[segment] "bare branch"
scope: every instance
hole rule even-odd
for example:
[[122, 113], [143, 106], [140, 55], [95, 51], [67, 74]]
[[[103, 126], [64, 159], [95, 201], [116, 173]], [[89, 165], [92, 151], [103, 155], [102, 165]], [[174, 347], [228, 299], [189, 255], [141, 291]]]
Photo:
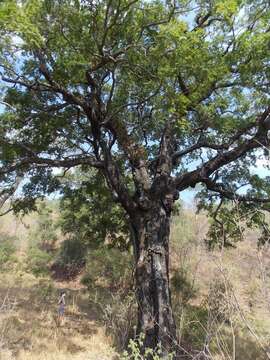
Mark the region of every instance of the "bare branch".
[[3, 105], [10, 108], [11, 110], [16, 111], [16, 110], [13, 106], [6, 102], [2, 100], [0, 100], [0, 105]]

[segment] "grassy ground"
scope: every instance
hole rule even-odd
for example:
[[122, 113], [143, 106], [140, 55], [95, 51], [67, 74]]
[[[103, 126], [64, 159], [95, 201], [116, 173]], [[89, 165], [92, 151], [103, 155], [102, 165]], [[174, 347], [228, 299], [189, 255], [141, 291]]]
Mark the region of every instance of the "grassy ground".
[[1, 275], [0, 286], [0, 297], [5, 304], [5, 309], [0, 313], [2, 349], [0, 359], [36, 360], [87, 359], [91, 360], [98, 359], [102, 360], [113, 359], [115, 354], [110, 337], [105, 334], [105, 329], [96, 321], [95, 314], [91, 312], [87, 305], [87, 295], [84, 289], [71, 283], [68, 289], [66, 314], [64, 323], [61, 327], [57, 326], [57, 299], [58, 289], [68, 284], [54, 283], [47, 278], [39, 279], [30, 274], [13, 274], [7, 273]]
[[[203, 241], [209, 225], [204, 215], [195, 215], [192, 210], [187, 210], [173, 220], [172, 229], [171, 255], [172, 293], [178, 331], [186, 350], [194, 355], [208, 347], [212, 360], [262, 360], [269, 359], [270, 330], [270, 250], [267, 246], [259, 251], [256, 247], [256, 233], [249, 233], [244, 242], [240, 243], [236, 249], [208, 252]], [[116, 299], [112, 307], [108, 307], [111, 301], [108, 297], [97, 296], [97, 304], [90, 302], [88, 290], [80, 283], [80, 278], [70, 281], [55, 281], [48, 276], [36, 277], [24, 268], [28, 244], [28, 233], [35, 227], [37, 215], [25, 217], [23, 223], [11, 216], [0, 218], [1, 233], [17, 237], [16, 249], [17, 262], [8, 268], [1, 270], [0, 283], [0, 360], [93, 360], [119, 359], [115, 339], [115, 335], [121, 325], [126, 330], [124, 322], [130, 314], [122, 299], [122, 295], [116, 293], [111, 297]], [[60, 289], [67, 289], [67, 304], [66, 320], [62, 327], [56, 325], [57, 301]], [[111, 311], [109, 322], [101, 321], [106, 306]]]

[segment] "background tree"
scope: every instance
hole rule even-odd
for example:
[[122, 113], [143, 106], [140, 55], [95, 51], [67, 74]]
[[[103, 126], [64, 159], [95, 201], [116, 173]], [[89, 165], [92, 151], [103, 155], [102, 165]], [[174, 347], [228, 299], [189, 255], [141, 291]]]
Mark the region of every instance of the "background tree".
[[57, 183], [52, 169], [56, 167], [67, 169], [80, 165], [87, 169], [93, 167], [102, 173], [110, 190], [127, 215], [132, 232], [135, 263], [138, 307], [138, 332], [145, 333], [145, 345], [153, 348], [161, 341], [164, 357], [173, 347], [175, 339], [175, 325], [171, 307], [169, 283], [169, 244], [170, 218], [173, 204], [181, 191], [201, 183], [207, 192], [206, 203], [214, 199], [230, 199], [252, 206], [268, 208], [270, 188], [267, 179], [255, 179], [249, 164], [255, 164], [260, 149], [267, 150], [270, 125], [269, 88], [269, 7], [267, 1], [229, 0], [164, 2], [127, 0], [74, 1], [27, 0], [22, 2], [10, 0], [1, 2], [0, 15], [1, 41], [2, 104], [8, 104], [1, 116], [1, 161], [0, 174], [4, 192], [14, 187], [16, 180], [24, 175], [26, 182], [21, 191], [25, 194], [25, 204], [32, 205], [34, 199], [56, 189]]
[[85, 264], [86, 257], [88, 256], [88, 250], [94, 250], [105, 244], [109, 247], [116, 247], [122, 251], [127, 250], [130, 246], [130, 239], [128, 233], [128, 226], [125, 214], [122, 208], [114, 201], [111, 193], [105, 183], [104, 178], [100, 172], [92, 170], [84, 173], [81, 169], [77, 169], [73, 173], [69, 174], [62, 180], [61, 189], [61, 197], [59, 205], [60, 215], [58, 224], [66, 238], [61, 245], [59, 254], [55, 266], [59, 265], [76, 274]]
[[38, 207], [38, 214], [37, 225], [35, 230], [31, 232], [30, 236], [31, 240], [31, 246], [36, 246], [42, 250], [49, 252], [51, 252], [54, 250], [56, 241], [57, 241], [57, 237], [55, 221], [53, 214], [53, 209], [45, 202], [41, 202]]

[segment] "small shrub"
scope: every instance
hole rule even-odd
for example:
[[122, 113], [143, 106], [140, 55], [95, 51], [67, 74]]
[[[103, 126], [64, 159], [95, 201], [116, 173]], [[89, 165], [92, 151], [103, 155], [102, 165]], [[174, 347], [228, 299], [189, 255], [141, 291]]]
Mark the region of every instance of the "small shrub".
[[134, 331], [136, 320], [136, 304], [134, 294], [130, 292], [124, 296], [120, 293], [111, 296], [110, 304], [108, 304], [102, 309], [103, 317], [102, 319], [105, 326], [108, 334], [112, 335], [114, 342], [119, 350], [123, 350], [127, 346], [129, 338], [134, 335]]
[[1, 235], [0, 238], [0, 267], [3, 271], [5, 265], [6, 267], [7, 265], [7, 263], [13, 260], [14, 260], [13, 256], [16, 250], [16, 249], [14, 245], [15, 238], [8, 236]]
[[134, 293], [131, 289], [132, 287], [132, 260], [131, 255], [127, 252], [122, 252], [118, 249], [109, 248], [105, 246], [89, 252], [86, 263], [85, 274], [81, 282], [88, 287], [89, 293], [89, 299], [93, 306], [97, 308], [97, 313], [101, 314], [101, 320], [104, 324], [108, 332], [113, 339], [115, 344], [119, 350], [123, 350], [127, 346], [129, 338], [134, 334], [134, 327], [136, 319], [136, 303]]
[[[164, 355], [162, 354], [162, 350], [160, 345], [158, 345], [156, 349], [152, 349], [148, 348], [141, 350], [143, 348], [144, 338], [144, 334], [140, 334], [140, 336], [135, 340], [131, 339], [129, 342], [128, 347], [128, 351], [124, 352], [121, 358], [121, 360], [147, 360], [145, 359], [157, 360], [164, 359]], [[173, 360], [175, 354], [171, 352], [171, 354], [166, 355], [166, 360]]]
[[48, 274], [49, 270], [49, 264], [52, 259], [52, 256], [46, 252], [36, 247], [32, 247], [28, 250], [27, 259], [27, 269], [32, 272], [35, 276], [43, 276]]
[[181, 269], [174, 272], [172, 276], [171, 281], [172, 290], [174, 294], [174, 296], [178, 298], [177, 300], [180, 301], [181, 305], [184, 305], [190, 301], [196, 294], [196, 290], [194, 284], [189, 278], [186, 271], [185, 271]]
[[85, 263], [85, 258], [87, 254], [86, 248], [82, 241], [78, 238], [69, 238], [62, 242], [56, 259], [51, 268], [52, 272], [52, 276], [56, 279], [61, 280], [70, 280], [76, 277], [81, 271], [84, 267]]
[[208, 310], [206, 306], [195, 306], [187, 305], [185, 308], [185, 315], [181, 339], [184, 344], [188, 344], [194, 350], [199, 350], [203, 348], [207, 331], [208, 317]]
[[77, 266], [79, 267], [85, 264], [86, 250], [85, 246], [84, 245], [80, 240], [81, 239], [73, 237], [75, 238], [71, 238], [67, 239], [61, 243], [61, 245], [58, 256], [57, 261], [58, 264], [62, 266]]
[[118, 249], [109, 248], [104, 246], [98, 249], [89, 252], [86, 262], [86, 268], [85, 274], [82, 280], [83, 284], [90, 288], [93, 286], [100, 286], [104, 288], [110, 289], [110, 291], [121, 289], [123, 290], [128, 289], [133, 285], [131, 281], [133, 262], [131, 255], [127, 252], [122, 252]]

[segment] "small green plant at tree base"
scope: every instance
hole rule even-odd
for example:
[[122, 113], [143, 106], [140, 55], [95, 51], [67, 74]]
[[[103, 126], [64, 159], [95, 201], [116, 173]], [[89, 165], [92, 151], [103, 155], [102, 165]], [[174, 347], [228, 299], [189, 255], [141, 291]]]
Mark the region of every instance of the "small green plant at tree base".
[[[140, 334], [138, 338], [134, 340], [130, 339], [128, 346], [128, 351], [124, 352], [121, 358], [121, 360], [144, 360], [148, 359], [155, 360], [160, 360], [165, 358], [162, 354], [161, 344], [159, 343], [156, 348], [157, 349], [153, 349], [149, 348], [143, 349], [144, 340], [146, 336], [142, 333], [143, 334]], [[167, 355], [166, 356], [166, 360], [173, 360], [175, 353], [173, 352]]]

